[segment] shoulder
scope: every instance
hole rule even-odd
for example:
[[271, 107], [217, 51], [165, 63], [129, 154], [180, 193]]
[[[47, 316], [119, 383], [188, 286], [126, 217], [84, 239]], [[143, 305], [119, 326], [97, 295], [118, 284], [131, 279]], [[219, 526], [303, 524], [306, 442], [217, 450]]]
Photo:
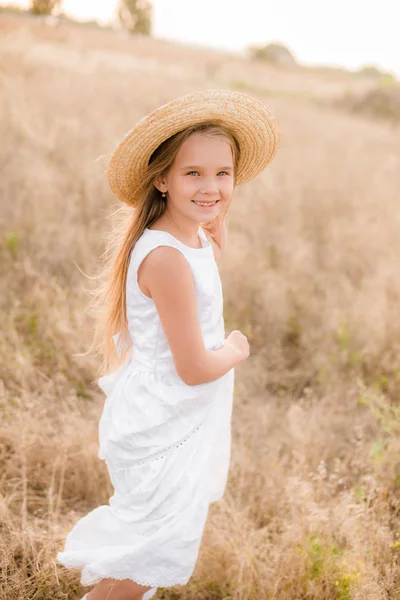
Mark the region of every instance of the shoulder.
[[187, 261], [183, 253], [178, 246], [172, 245], [159, 245], [150, 249], [143, 260], [143, 265], [147, 265], [147, 267], [158, 271], [164, 269], [169, 271], [173, 270], [180, 265], [186, 265]]
[[191, 269], [185, 257], [181, 251], [175, 247], [171, 246], [157, 246], [150, 251], [142, 261], [139, 267], [138, 276], [138, 284], [144, 294], [151, 298], [155, 301], [159, 298], [176, 298], [177, 294], [190, 294], [193, 283]]
[[143, 281], [147, 287], [159, 284], [163, 285], [166, 283], [170, 286], [180, 284], [185, 277], [191, 275], [190, 267], [186, 258], [179, 248], [167, 245], [162, 247], [161, 245], [151, 249], [140, 265], [140, 270], [143, 277]]
[[146, 265], [151, 265], [155, 267], [162, 265], [168, 266], [169, 262], [173, 260], [182, 262], [182, 252], [178, 243], [165, 232], [160, 230], [145, 230], [134, 246], [131, 257], [137, 268]]

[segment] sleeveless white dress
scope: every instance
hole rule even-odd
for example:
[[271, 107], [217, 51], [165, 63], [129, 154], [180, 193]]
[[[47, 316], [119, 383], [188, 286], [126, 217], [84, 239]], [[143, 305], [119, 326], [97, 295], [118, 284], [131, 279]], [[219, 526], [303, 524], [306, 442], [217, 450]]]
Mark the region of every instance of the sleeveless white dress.
[[[114, 489], [108, 505], [99, 506], [81, 518], [67, 535], [64, 551], [57, 554], [57, 560], [66, 567], [81, 569], [81, 585], [92, 585], [104, 578], [129, 579], [152, 588], [143, 596], [146, 600], [154, 595], [157, 588], [187, 583], [194, 569], [210, 503], [220, 499], [224, 494], [229, 470], [231, 443], [231, 420], [234, 383], [234, 367], [218, 379], [208, 383], [189, 386], [178, 376], [170, 349], [153, 301], [140, 290], [137, 279], [138, 267], [151, 250], [159, 246], [171, 246], [181, 252], [187, 260], [194, 279], [199, 320], [206, 349], [218, 349], [225, 339], [221, 282], [211, 243], [199, 226], [200, 248], [188, 247], [166, 231], [145, 229], [132, 251], [127, 278], [126, 297], [129, 332], [133, 345], [126, 360], [116, 371], [99, 379], [98, 384], [107, 395], [99, 425], [99, 458], [105, 460]], [[123, 351], [117, 334], [114, 338], [119, 355]]]

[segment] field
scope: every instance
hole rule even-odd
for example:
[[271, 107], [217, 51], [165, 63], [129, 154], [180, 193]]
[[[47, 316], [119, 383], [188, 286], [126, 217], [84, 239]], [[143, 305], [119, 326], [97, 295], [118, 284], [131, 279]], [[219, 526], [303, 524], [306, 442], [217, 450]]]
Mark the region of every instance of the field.
[[158, 600], [389, 600], [400, 599], [400, 205], [400, 137], [397, 125], [333, 108], [334, 100], [349, 92], [367, 90], [373, 85], [367, 77], [321, 69], [282, 69], [226, 54], [65, 23], [52, 28], [37, 20], [0, 13], [0, 272], [1, 276], [0, 399], [0, 600], [72, 600], [83, 595], [78, 576], [55, 563], [55, 556], [74, 521], [94, 507], [106, 503], [113, 491], [103, 462], [98, 460], [97, 425], [104, 399], [96, 385], [97, 367], [94, 358], [75, 356], [88, 348], [92, 323], [87, 313], [88, 293], [108, 226], [108, 214], [118, 203], [108, 188], [105, 173], [108, 157], [121, 137], [144, 114], [176, 96], [200, 89], [227, 88], [246, 90], [270, 106], [280, 125], [281, 147], [274, 161], [261, 176], [237, 189], [229, 222], [229, 248], [221, 266], [227, 331], [239, 328], [250, 338], [251, 358], [237, 368], [231, 467], [226, 497], [212, 505], [195, 573], [188, 585], [158, 591]]

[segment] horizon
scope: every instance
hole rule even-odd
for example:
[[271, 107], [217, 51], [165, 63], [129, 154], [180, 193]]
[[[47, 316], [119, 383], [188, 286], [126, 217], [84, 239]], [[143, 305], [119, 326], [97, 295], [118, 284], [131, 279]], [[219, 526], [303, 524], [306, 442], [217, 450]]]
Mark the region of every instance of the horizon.
[[[280, 0], [279, 6], [270, 7], [264, 0], [247, 0], [246, 11], [242, 12], [228, 0], [203, 0], [201, 10], [196, 10], [192, 0], [167, 0], [153, 0], [153, 37], [215, 49], [243, 53], [250, 46], [264, 46], [275, 42], [287, 47], [298, 63], [307, 66], [326, 66], [356, 70], [368, 66], [373, 66], [400, 78], [400, 37], [396, 35], [396, 25], [400, 11], [391, 0], [374, 1], [367, 6], [360, 0], [355, 0], [349, 5], [346, 0], [338, 0], [333, 7], [322, 6], [318, 0], [304, 0], [300, 5], [292, 0]], [[95, 20], [103, 25], [117, 21], [116, 10], [119, 1], [113, 0], [64, 0], [62, 4], [62, 13], [78, 21]], [[29, 8], [29, 0], [17, 0], [11, 4], [24, 8]], [[0, 1], [0, 6], [11, 3]], [[336, 43], [340, 32], [340, 44]], [[380, 20], [384, 20], [384, 25], [380, 26]]]

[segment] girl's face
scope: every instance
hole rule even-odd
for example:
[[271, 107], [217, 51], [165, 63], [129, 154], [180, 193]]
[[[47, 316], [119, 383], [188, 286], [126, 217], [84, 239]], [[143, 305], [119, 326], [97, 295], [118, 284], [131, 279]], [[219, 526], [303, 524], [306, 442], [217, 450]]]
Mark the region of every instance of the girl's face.
[[181, 146], [167, 174], [162, 178], [157, 186], [162, 192], [168, 191], [168, 198], [167, 211], [175, 215], [177, 211], [181, 214], [199, 223], [212, 221], [225, 211], [232, 198], [234, 187], [234, 166], [231, 146], [228, 141], [217, 139], [198, 132], [189, 136]]

